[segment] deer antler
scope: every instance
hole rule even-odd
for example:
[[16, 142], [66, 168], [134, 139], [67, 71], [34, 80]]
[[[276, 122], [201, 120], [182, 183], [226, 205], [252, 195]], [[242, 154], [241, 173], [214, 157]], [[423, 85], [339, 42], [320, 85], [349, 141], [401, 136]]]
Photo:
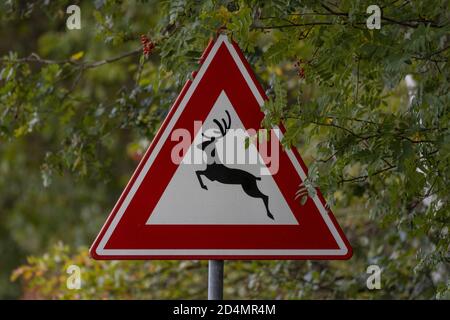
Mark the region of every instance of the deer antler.
[[231, 125], [231, 118], [229, 113], [228, 110], [225, 110], [225, 112], [228, 118], [228, 124], [227, 124], [224, 118], [221, 119], [223, 123], [223, 127], [222, 124], [216, 119], [213, 120], [213, 121], [218, 127], [220, 131], [222, 136], [225, 136], [227, 130], [230, 129]]
[[[216, 138], [213, 136], [209, 136], [205, 134], [202, 132], [202, 136], [209, 139]], [[213, 133], [213, 134], [220, 133], [222, 132], [217, 132], [217, 129], [212, 129]]]

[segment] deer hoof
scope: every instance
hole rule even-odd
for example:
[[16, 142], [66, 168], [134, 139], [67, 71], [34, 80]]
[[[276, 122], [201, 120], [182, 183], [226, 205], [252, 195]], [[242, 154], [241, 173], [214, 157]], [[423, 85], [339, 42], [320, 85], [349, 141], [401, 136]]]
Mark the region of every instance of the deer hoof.
[[202, 185], [201, 187], [206, 190], [208, 190], [207, 186], [206, 185]]
[[270, 219], [274, 220], [274, 216], [270, 213], [267, 214], [267, 215]]

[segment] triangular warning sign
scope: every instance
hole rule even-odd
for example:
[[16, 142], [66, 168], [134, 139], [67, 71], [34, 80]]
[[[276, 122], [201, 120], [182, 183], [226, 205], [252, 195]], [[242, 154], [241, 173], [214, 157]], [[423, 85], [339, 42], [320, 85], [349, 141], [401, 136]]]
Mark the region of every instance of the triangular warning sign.
[[[215, 42], [210, 42], [201, 59], [201, 65], [193, 80], [187, 82], [91, 248], [91, 256], [96, 259], [349, 259], [352, 254], [352, 249], [330, 210], [326, 208], [319, 190], [302, 205], [296, 195], [300, 185], [306, 178], [307, 170], [296, 149], [283, 149], [280, 143], [284, 130], [282, 126], [274, 127], [269, 137], [262, 138], [259, 131], [263, 117], [261, 107], [267, 98], [236, 43], [229, 41], [225, 35], [220, 35]], [[258, 143], [265, 140], [265, 148]]]

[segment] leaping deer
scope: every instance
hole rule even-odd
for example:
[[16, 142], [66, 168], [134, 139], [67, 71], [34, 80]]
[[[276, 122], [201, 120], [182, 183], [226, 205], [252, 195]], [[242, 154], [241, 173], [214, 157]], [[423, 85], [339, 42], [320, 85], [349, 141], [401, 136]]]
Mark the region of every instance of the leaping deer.
[[227, 123], [222, 117], [222, 124], [216, 119], [212, 120], [217, 126], [220, 132], [219, 137], [209, 137], [202, 133], [202, 136], [208, 139], [197, 146], [207, 155], [207, 166], [205, 170], [201, 170], [195, 171], [200, 184], [203, 189], [208, 190], [206, 185], [203, 182], [201, 176], [205, 176], [212, 181], [217, 181], [223, 184], [233, 184], [240, 185], [246, 194], [254, 198], [260, 198], [263, 200], [269, 219], [275, 220], [269, 209], [268, 196], [262, 193], [258, 188], [256, 181], [262, 179], [246, 171], [227, 167], [220, 160], [216, 151], [216, 144], [219, 139], [224, 137], [231, 125], [231, 118], [229, 112], [225, 110], [228, 119]]

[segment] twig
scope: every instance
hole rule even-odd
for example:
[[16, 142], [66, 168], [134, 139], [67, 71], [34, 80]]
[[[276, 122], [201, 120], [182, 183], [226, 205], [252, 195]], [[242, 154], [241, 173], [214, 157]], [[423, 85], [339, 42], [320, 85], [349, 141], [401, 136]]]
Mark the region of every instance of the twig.
[[[412, 19], [404, 21], [399, 21], [389, 17], [382, 15], [381, 20], [387, 21], [393, 24], [396, 24], [412, 28], [417, 28], [421, 23], [430, 25], [431, 27], [440, 28], [444, 27], [446, 25], [439, 25], [435, 22], [430, 20], [422, 19]], [[348, 13], [344, 12], [339, 12], [335, 11], [326, 5], [322, 3], [321, 2], [321, 6], [330, 13], [331, 13], [338, 16], [343, 16], [348, 17]], [[414, 23], [416, 24], [411, 24]]]
[[78, 73], [69, 90], [65, 93], [61, 99], [61, 103], [64, 102], [67, 98], [76, 88], [81, 79], [83, 72], [84, 72], [84, 68], [80, 68]]
[[38, 54], [34, 53], [30, 54], [28, 57], [22, 58], [13, 59], [5, 58], [0, 58], [0, 62], [6, 63], [10, 62], [15, 63], [35, 63], [48, 65], [53, 64], [59, 64], [57, 65], [66, 64], [70, 64], [85, 69], [93, 68], [101, 66], [105, 64], [112, 63], [117, 61], [137, 54], [141, 52], [141, 48], [128, 52], [124, 53], [114, 57], [98, 61], [87, 62], [77, 62], [71, 59], [57, 60], [45, 59], [41, 58]]
[[366, 175], [360, 176], [354, 178], [346, 179], [341, 179], [338, 183], [340, 184], [345, 183], [359, 181], [357, 182], [362, 182], [366, 180], [367, 178], [375, 176], [382, 173], [390, 170], [394, 168], [396, 168], [397, 167], [392, 165], [387, 167], [386, 167], [377, 171], [370, 175]]
[[142, 49], [140, 48], [134, 50], [120, 55], [112, 58], [106, 59], [99, 61], [88, 63], [87, 62], [84, 66], [84, 68], [93, 68], [101, 66], [105, 64], [112, 63], [117, 61], [128, 57], [133, 56], [142, 52]]
[[358, 103], [359, 91], [359, 81], [360, 65], [360, 59], [361, 58], [357, 57], [357, 68], [356, 81], [356, 85], [355, 102], [355, 107]]
[[292, 27], [300, 27], [309, 26], [328, 25], [334, 25], [334, 23], [330, 22], [313, 22], [309, 23], [291, 24], [286, 25], [266, 26], [256, 26], [254, 25], [250, 28], [255, 29], [267, 30], [274, 29], [280, 29]]
[[351, 130], [347, 128], [331, 123], [326, 123], [314, 122], [314, 121], [310, 123], [312, 123], [321, 126], [325, 126], [338, 128], [345, 131], [354, 136], [361, 139], [365, 140], [366, 138], [366, 137], [359, 135], [355, 133]]

